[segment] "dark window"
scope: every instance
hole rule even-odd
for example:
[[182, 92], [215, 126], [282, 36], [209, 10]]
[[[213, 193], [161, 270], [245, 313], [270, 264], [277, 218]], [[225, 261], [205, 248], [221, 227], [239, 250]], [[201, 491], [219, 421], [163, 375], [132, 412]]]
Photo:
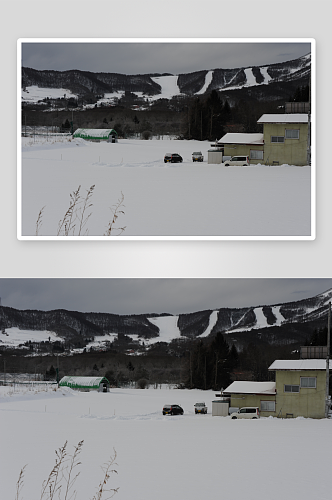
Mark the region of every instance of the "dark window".
[[282, 136], [271, 136], [271, 142], [274, 143], [284, 143], [284, 137]]
[[298, 385], [284, 385], [284, 392], [288, 392], [299, 393], [299, 390], [300, 386]]

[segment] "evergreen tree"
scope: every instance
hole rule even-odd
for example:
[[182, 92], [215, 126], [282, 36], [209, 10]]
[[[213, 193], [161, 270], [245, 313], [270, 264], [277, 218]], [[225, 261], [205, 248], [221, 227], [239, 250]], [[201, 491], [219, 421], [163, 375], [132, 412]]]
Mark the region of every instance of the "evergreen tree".
[[216, 90], [213, 90], [208, 98], [206, 102], [207, 113], [206, 114], [208, 117], [208, 126], [207, 135], [210, 140], [218, 139], [221, 137], [223, 104]]
[[307, 86], [302, 86], [297, 88], [295, 92], [291, 98], [290, 101], [297, 102], [309, 102], [309, 94], [310, 92], [309, 85], [305, 85]]
[[230, 382], [230, 371], [231, 367], [230, 360], [230, 349], [228, 344], [225, 340], [221, 332], [218, 332], [215, 337], [210, 346], [211, 357], [214, 363], [213, 375], [213, 379], [211, 382], [212, 387], [215, 389], [222, 387], [227, 387]]

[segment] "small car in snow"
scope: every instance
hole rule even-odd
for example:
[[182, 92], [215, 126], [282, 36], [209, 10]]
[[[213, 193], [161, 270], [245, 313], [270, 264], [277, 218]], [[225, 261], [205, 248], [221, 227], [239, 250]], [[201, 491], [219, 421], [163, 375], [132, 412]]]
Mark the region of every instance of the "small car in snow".
[[164, 157], [164, 161], [165, 163], [169, 162], [173, 163], [182, 162], [183, 160], [183, 159], [180, 155], [175, 153], [171, 154], [167, 153]]
[[249, 166], [250, 164], [249, 157], [247, 156], [234, 156], [229, 160], [225, 161], [224, 164], [226, 166]]
[[195, 161], [202, 162], [204, 158], [202, 154], [202, 152], [193, 152], [192, 155], [192, 161], [195, 162]]
[[162, 410], [163, 415], [168, 415], [166, 414], [173, 415], [183, 415], [184, 413], [184, 411], [181, 406], [177, 405], [165, 405], [163, 408], [163, 412]]
[[205, 414], [207, 414], [207, 405], [206, 407], [205, 402], [199, 402], [194, 405], [195, 413], [196, 414], [200, 413]]
[[258, 407], [241, 407], [237, 412], [233, 413], [232, 412], [231, 418], [234, 419], [244, 419], [242, 418], [249, 419], [256, 419], [260, 418], [260, 414], [259, 409]]

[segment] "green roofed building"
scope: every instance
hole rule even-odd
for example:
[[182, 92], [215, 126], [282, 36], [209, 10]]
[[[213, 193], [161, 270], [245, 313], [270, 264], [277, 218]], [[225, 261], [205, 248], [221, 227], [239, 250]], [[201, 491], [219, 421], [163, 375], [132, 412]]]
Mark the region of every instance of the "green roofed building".
[[73, 376], [64, 376], [59, 383], [59, 387], [70, 387], [70, 388], [82, 391], [87, 391], [94, 390], [100, 392], [109, 392], [110, 384], [108, 380], [104, 377], [95, 377]]
[[118, 136], [117, 132], [113, 129], [87, 129], [79, 128], [74, 132], [73, 137], [76, 138], [81, 138], [90, 141], [101, 142], [101, 141], [114, 143], [118, 142]]

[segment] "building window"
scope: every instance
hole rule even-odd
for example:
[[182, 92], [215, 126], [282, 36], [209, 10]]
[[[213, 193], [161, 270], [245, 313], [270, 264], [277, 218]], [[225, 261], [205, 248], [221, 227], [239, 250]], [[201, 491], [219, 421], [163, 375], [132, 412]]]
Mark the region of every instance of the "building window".
[[284, 392], [300, 393], [299, 392], [300, 386], [298, 385], [284, 385]]
[[261, 150], [250, 150], [250, 159], [259, 160], [263, 160], [263, 151]]
[[271, 143], [284, 143], [284, 136], [271, 136]]
[[299, 139], [299, 130], [297, 129], [286, 129], [285, 132], [285, 138], [288, 139]]
[[316, 377], [301, 377], [300, 382], [301, 388], [316, 388]]
[[275, 401], [261, 401], [261, 411], [271, 412], [275, 412]]

